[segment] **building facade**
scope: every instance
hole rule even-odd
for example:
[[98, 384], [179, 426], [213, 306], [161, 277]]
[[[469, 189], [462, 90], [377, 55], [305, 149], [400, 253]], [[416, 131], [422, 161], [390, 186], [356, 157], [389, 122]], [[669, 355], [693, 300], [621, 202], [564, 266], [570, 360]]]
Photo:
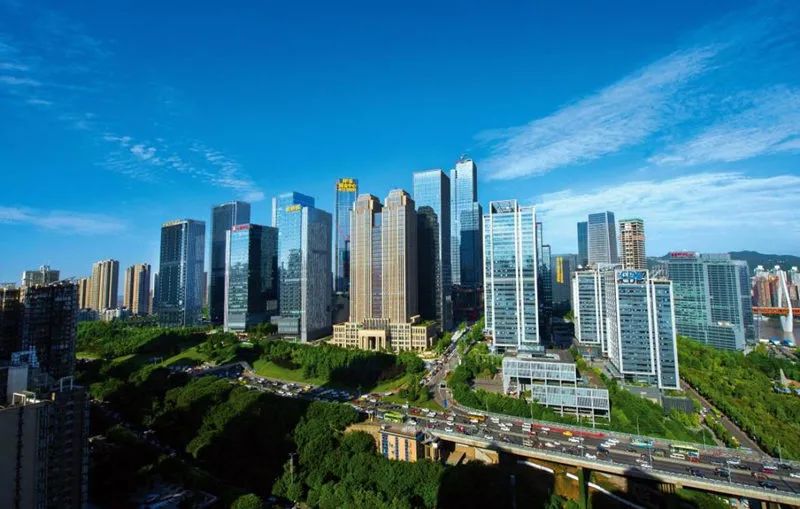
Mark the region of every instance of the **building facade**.
[[351, 217], [351, 211], [358, 195], [358, 180], [351, 178], [341, 178], [336, 181], [335, 196], [334, 223], [333, 269], [334, 273], [334, 292], [339, 293], [349, 293], [350, 269]]
[[43, 265], [38, 270], [24, 271], [21, 278], [21, 287], [26, 287], [36, 285], [45, 285], [56, 282], [60, 279], [60, 271], [51, 269], [48, 265]]
[[276, 222], [278, 233], [279, 314], [271, 319], [278, 327], [278, 333], [296, 337], [303, 341], [309, 341], [331, 333], [331, 297], [332, 293], [331, 250], [332, 219], [330, 213], [315, 208], [313, 198], [297, 193], [286, 193], [273, 199], [273, 217]]
[[535, 208], [531, 206], [519, 206], [516, 200], [490, 202], [488, 212], [484, 217], [484, 281], [485, 323], [492, 336], [494, 349], [538, 350], [542, 348], [539, 339], [537, 273], [538, 269]]
[[624, 219], [619, 221], [620, 233], [621, 262], [624, 269], [635, 270], [644, 270], [647, 268], [645, 248], [645, 237], [644, 224], [643, 219], [633, 218], [631, 219]]
[[676, 324], [679, 334], [721, 349], [743, 350], [748, 340], [754, 339], [752, 307], [748, 268], [746, 262], [731, 260], [730, 254], [701, 254], [693, 252], [671, 252], [665, 263], [667, 277], [674, 283]]
[[589, 214], [588, 218], [587, 229], [588, 264], [609, 263], [618, 263], [616, 228], [614, 212], [606, 212]]
[[244, 331], [255, 325], [266, 322], [278, 312], [278, 268], [277, 264], [278, 236], [277, 228], [252, 224], [232, 225], [226, 234], [225, 267], [226, 265], [224, 303], [224, 327], [226, 331]]
[[226, 235], [233, 225], [250, 224], [251, 207], [249, 203], [241, 201], [233, 201], [212, 207], [211, 215], [210, 273], [207, 281], [207, 294], [209, 318], [212, 324], [222, 324], [224, 319], [225, 276], [226, 272]]
[[149, 303], [150, 287], [151, 269], [150, 265], [146, 263], [132, 265], [126, 269], [123, 299], [123, 305], [132, 315], [141, 316], [149, 315]]
[[369, 318], [382, 317], [381, 276], [381, 263], [380, 234], [382, 205], [377, 197], [367, 194], [363, 194], [358, 197], [351, 212], [350, 227], [350, 313], [349, 320], [353, 322], [361, 322]]
[[617, 269], [605, 271], [603, 277], [605, 306], [607, 354], [611, 364], [623, 379], [656, 385], [661, 389], [680, 389], [679, 384], [675, 314], [671, 281], [650, 279], [648, 271], [633, 271]]
[[78, 287], [77, 289], [78, 295], [78, 309], [91, 309], [91, 304], [92, 284], [91, 277], [84, 277], [79, 279], [77, 283]]
[[450, 173], [451, 223], [451, 279], [453, 285], [468, 288], [476, 288], [482, 284], [482, 206], [478, 203], [477, 182], [477, 167], [473, 160], [462, 156]]
[[116, 259], [97, 261], [93, 265], [91, 281], [92, 287], [90, 298], [91, 308], [100, 311], [107, 309], [113, 309], [118, 307], [118, 295], [119, 263]]
[[552, 272], [552, 284], [553, 306], [561, 312], [564, 312], [572, 308], [572, 274], [577, 268], [577, 256], [574, 254], [560, 254], [552, 256], [551, 262]]
[[432, 282], [419, 287], [419, 310], [423, 318], [436, 320], [444, 331], [452, 328], [451, 216], [450, 183], [449, 177], [439, 169], [413, 173], [413, 194], [417, 209], [418, 225], [418, 258], [420, 279]]
[[587, 267], [588, 263], [588, 222], [577, 222], [577, 232], [578, 248], [577, 263], [583, 268]]
[[21, 295], [22, 307], [21, 346], [20, 350], [35, 350], [41, 370], [46, 373], [55, 380], [73, 376], [75, 364], [75, 351], [77, 336], [77, 286], [71, 283], [65, 282], [25, 288]]
[[[417, 219], [415, 211], [415, 202], [407, 192], [397, 189], [391, 191], [386, 199], [382, 214], [381, 235], [381, 277], [382, 317], [393, 323], [408, 323], [413, 316], [419, 315], [419, 296]], [[436, 282], [428, 281], [428, 286], [434, 286]]]
[[181, 219], [162, 224], [161, 233], [159, 272], [157, 282], [157, 306], [159, 323], [165, 326], [188, 326], [200, 323], [202, 307], [202, 286], [205, 251], [205, 222], [191, 219]]

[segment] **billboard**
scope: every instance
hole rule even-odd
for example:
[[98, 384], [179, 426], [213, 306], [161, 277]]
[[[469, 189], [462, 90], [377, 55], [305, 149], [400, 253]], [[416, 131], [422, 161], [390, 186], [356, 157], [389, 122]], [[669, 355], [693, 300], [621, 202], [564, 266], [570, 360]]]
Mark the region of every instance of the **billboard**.
[[337, 181], [336, 187], [337, 191], [342, 192], [357, 192], [357, 180], [350, 178], [342, 178]]
[[617, 271], [617, 282], [619, 283], [632, 284], [645, 283], [647, 271], [633, 270], [623, 270], [621, 271]]

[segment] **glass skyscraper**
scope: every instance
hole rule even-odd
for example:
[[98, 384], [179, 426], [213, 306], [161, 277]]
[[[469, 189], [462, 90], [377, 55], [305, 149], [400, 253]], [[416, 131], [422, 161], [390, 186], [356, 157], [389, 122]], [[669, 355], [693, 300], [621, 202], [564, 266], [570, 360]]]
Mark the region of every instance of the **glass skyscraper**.
[[426, 281], [426, 285], [420, 285], [419, 300], [419, 309], [423, 318], [436, 319], [444, 331], [452, 328], [452, 315], [451, 226], [450, 180], [443, 171], [436, 169], [420, 172], [415, 172], [413, 176], [414, 200], [416, 204], [419, 224], [418, 231], [418, 241], [419, 253], [418, 258], [420, 279]]
[[277, 254], [278, 232], [277, 228], [252, 224], [232, 225], [226, 236], [226, 260], [228, 268], [225, 275], [224, 318], [225, 329], [243, 331], [252, 326], [266, 321], [278, 312], [278, 279]]
[[161, 236], [159, 271], [157, 280], [158, 316], [159, 323], [166, 326], [185, 326], [200, 323], [203, 297], [201, 292], [204, 274], [205, 238], [205, 222], [191, 219], [168, 221], [162, 225]]
[[588, 223], [584, 221], [585, 222], [577, 222], [577, 228], [578, 250], [577, 262], [580, 266], [585, 268], [588, 264]]
[[482, 285], [482, 206], [478, 203], [477, 190], [477, 167], [471, 159], [462, 156], [451, 171], [450, 176], [452, 214], [451, 215], [451, 260], [452, 284], [472, 288]]
[[278, 333], [299, 337], [303, 341], [316, 339], [331, 332], [331, 302], [332, 286], [331, 263], [331, 241], [332, 219], [330, 213], [314, 208], [314, 198], [298, 193], [285, 193], [273, 199], [273, 221], [278, 230], [279, 315], [271, 320], [278, 325]]
[[334, 277], [334, 290], [338, 293], [348, 293], [350, 276], [350, 215], [358, 193], [358, 180], [350, 178], [342, 178], [337, 180], [336, 187], [335, 204], [333, 261]]
[[212, 207], [211, 228], [210, 271], [208, 286], [208, 297], [209, 317], [212, 324], [222, 324], [224, 317], [225, 280], [226, 262], [226, 234], [233, 225], [246, 224], [250, 222], [251, 208], [249, 203], [241, 201], [233, 201]]
[[490, 202], [488, 212], [484, 217], [484, 261], [485, 323], [493, 338], [493, 348], [501, 350], [512, 348], [518, 350], [541, 350], [538, 327], [537, 250], [535, 208], [531, 206], [520, 207], [515, 200]]
[[587, 226], [588, 264], [609, 263], [618, 263], [618, 255], [616, 231], [616, 226], [613, 212], [589, 214]]
[[744, 350], [746, 340], [753, 338], [753, 320], [749, 276], [746, 262], [731, 260], [730, 254], [700, 254], [693, 252], [671, 252], [665, 264], [667, 276], [674, 284], [677, 329], [680, 334], [721, 349]]

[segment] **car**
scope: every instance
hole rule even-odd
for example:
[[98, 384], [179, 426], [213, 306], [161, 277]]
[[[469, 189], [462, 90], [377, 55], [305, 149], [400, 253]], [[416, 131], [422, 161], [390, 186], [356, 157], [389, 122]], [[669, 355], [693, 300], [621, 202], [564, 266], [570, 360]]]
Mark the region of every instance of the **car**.
[[574, 443], [580, 443], [580, 440], [576, 437], [570, 437], [568, 440], [569, 442]]
[[800, 479], [800, 472], [790, 472], [789, 475], [791, 478]]
[[416, 426], [418, 422], [412, 419], [408, 421], [407, 420], [407, 424], [411, 425], [412, 426]]
[[565, 436], [569, 437], [573, 436], [573, 433], [571, 431], [567, 430], [562, 433]]
[[766, 464], [762, 466], [761, 472], [772, 474], [777, 472], [777, 467], [773, 465], [769, 464]]
[[484, 439], [489, 440], [494, 440], [493, 436], [488, 434], [486, 434], [485, 436], [484, 434]]
[[556, 444], [552, 442], [545, 442], [545, 447], [550, 448], [555, 448], [556, 446]]
[[738, 458], [730, 458], [726, 459], [726, 461], [727, 464], [736, 466], [741, 464], [741, 460]]
[[640, 467], [646, 469], [651, 469], [653, 468], [651, 464], [649, 462], [643, 461], [639, 463], [639, 465]]
[[597, 459], [597, 456], [594, 454], [588, 453], [588, 452], [584, 454], [584, 457], [588, 459], [595, 460]]
[[705, 477], [705, 475], [701, 470], [693, 468], [690, 468], [689, 471], [692, 476], [703, 478]]
[[672, 459], [681, 460], [685, 460], [685, 455], [678, 453], [672, 453], [668, 456]]
[[454, 432], [454, 429], [451, 427], [446, 427], [445, 430], [445, 432], [452, 433]]
[[763, 488], [774, 490], [776, 490], [777, 486], [772, 482], [768, 480], [762, 480], [760, 481], [759, 482], [759, 486]]
[[726, 478], [730, 477], [730, 470], [726, 468], [716, 468], [715, 471], [716, 474], [721, 477]]
[[550, 431], [550, 428], [548, 427], [541, 427], [540, 430], [545, 433]]

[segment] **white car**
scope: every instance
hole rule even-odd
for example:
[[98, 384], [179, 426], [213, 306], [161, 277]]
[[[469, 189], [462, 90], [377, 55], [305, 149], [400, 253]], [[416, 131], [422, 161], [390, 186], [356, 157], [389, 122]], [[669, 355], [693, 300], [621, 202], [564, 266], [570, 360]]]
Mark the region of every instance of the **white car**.
[[408, 424], [412, 426], [416, 426], [417, 424], [418, 423], [414, 420], [410, 420], [409, 419]]
[[556, 444], [552, 442], [546, 442], [544, 445], [549, 448], [555, 448], [556, 446]]
[[585, 453], [584, 455], [587, 459], [596, 460], [597, 458], [598, 457], [594, 454], [589, 453]]
[[447, 427], [446, 426], [445, 431], [449, 433], [453, 433], [454, 431], [455, 430], [451, 427]]
[[576, 437], [570, 437], [568, 440], [569, 442], [574, 443], [580, 443], [580, 440]]
[[494, 440], [493, 437], [493, 436], [487, 434], [483, 437], [487, 440]]
[[793, 478], [800, 479], [800, 472], [792, 472], [788, 475]]

